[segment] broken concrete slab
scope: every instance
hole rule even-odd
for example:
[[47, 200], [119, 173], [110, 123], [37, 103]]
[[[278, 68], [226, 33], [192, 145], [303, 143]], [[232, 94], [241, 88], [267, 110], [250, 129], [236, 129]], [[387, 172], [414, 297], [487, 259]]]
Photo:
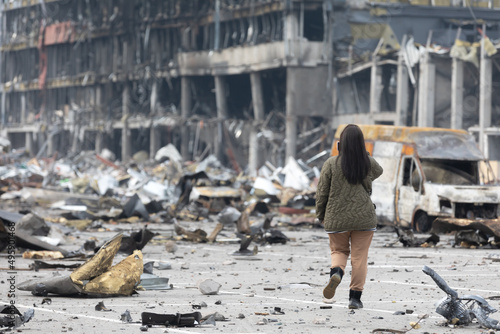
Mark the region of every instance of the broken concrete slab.
[[221, 211], [217, 214], [217, 220], [221, 223], [225, 225], [234, 225], [240, 217], [241, 216], [241, 212], [237, 209], [233, 207], [229, 206], [227, 206]]
[[33, 213], [28, 213], [20, 218], [16, 223], [16, 230], [22, 230], [31, 235], [36, 236], [46, 236], [50, 233], [50, 228], [44, 220], [44, 219]]
[[155, 161], [160, 162], [160, 163], [166, 161], [167, 159], [175, 162], [180, 163], [184, 160], [183, 159], [181, 155], [174, 145], [170, 144], [168, 144], [157, 151], [155, 155]]
[[222, 285], [219, 283], [211, 279], [206, 279], [198, 283], [198, 288], [202, 294], [207, 295], [214, 295], [218, 294], [220, 289]]

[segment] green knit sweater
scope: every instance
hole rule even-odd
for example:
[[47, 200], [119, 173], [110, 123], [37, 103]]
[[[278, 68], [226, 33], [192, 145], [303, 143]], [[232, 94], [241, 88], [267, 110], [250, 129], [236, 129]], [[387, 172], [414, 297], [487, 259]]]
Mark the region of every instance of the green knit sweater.
[[379, 177], [383, 173], [383, 168], [378, 164], [374, 158], [369, 157], [371, 165], [370, 171], [362, 183], [354, 185], [349, 184], [342, 171], [339, 156], [335, 156], [328, 159], [323, 166], [321, 172], [316, 194], [316, 215], [319, 220], [324, 222], [324, 227], [327, 232], [359, 230], [365, 230], [375, 228], [377, 224], [375, 209], [370, 197], [372, 186], [372, 181]]

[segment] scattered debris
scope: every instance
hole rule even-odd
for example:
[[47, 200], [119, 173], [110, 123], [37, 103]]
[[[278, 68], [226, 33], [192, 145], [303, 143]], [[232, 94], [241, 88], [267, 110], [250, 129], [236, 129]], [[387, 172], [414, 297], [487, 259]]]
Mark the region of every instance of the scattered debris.
[[128, 296], [133, 293], [143, 271], [143, 263], [141, 251], [137, 250], [116, 265], [112, 266], [113, 260], [120, 247], [122, 234], [120, 233], [105, 243], [93, 257], [74, 271], [68, 276], [63, 276], [41, 279], [30, 280], [19, 284], [18, 289], [25, 291], [35, 291], [37, 286], [43, 285], [47, 293], [68, 296], [74, 295], [97, 296]]
[[178, 249], [178, 247], [175, 241], [171, 240], [168, 240], [165, 244], [165, 248], [168, 253], [175, 253]]
[[121, 318], [120, 318], [123, 324], [124, 323], [131, 323], [133, 321], [131, 316], [129, 310], [126, 310], [125, 312], [121, 314]]
[[59, 251], [27, 251], [22, 254], [22, 255], [24, 259], [49, 259], [53, 260], [58, 259], [63, 259], [64, 255]]
[[467, 219], [437, 218], [433, 224], [433, 230], [437, 233], [444, 233], [455, 232], [456, 234], [455, 245], [468, 248], [483, 247], [488, 246], [492, 248], [500, 248], [500, 219], [492, 219], [488, 220], [484, 219], [477, 219], [473, 221]]
[[95, 306], [95, 310], [98, 311], [103, 311], [108, 312], [112, 311], [112, 310], [106, 307], [105, 306], [102, 300], [101, 302], [100, 302]]
[[497, 312], [497, 310], [490, 306], [484, 298], [476, 295], [464, 295], [463, 297], [459, 297], [457, 291], [450, 288], [446, 282], [432, 269], [426, 266], [423, 267], [423, 272], [431, 277], [435, 282], [447, 295], [447, 296], [440, 300], [436, 309], [436, 312], [446, 318], [449, 323], [453, 323], [455, 325], [469, 325], [475, 318], [482, 327], [493, 329], [500, 329], [500, 322], [497, 320], [489, 317], [489, 314]]
[[207, 295], [214, 295], [218, 294], [219, 290], [220, 290], [221, 284], [211, 279], [206, 279], [198, 283], [198, 288], [202, 294]]
[[41, 269], [60, 269], [58, 268], [65, 269], [73, 269], [77, 268], [82, 265], [79, 263], [72, 264], [56, 263], [50, 263], [38, 260], [36, 260], [31, 264], [30, 263], [29, 268], [35, 271], [39, 271]]
[[173, 289], [173, 288], [172, 284], [169, 284], [169, 278], [161, 277], [160, 277], [156, 275], [147, 273], [143, 273], [140, 277], [140, 281], [139, 286], [145, 290], [169, 290]]
[[399, 227], [395, 227], [394, 229], [398, 237], [398, 241], [402, 243], [404, 247], [434, 247], [440, 242], [440, 238], [437, 234], [433, 233], [428, 237], [420, 238], [416, 238], [412, 230], [410, 229], [404, 229]]
[[193, 327], [199, 324], [201, 320], [202, 316], [200, 312], [186, 313], [182, 314], [178, 313], [174, 314], [160, 314], [154, 313], [144, 312], [141, 313], [142, 325], [145, 326], [154, 326], [156, 325], [170, 327], [170, 326], [183, 327]]
[[22, 314], [20, 312], [14, 305], [4, 305], [0, 307], [0, 328], [4, 328], [15, 329], [28, 322], [34, 317], [34, 309], [31, 308]]

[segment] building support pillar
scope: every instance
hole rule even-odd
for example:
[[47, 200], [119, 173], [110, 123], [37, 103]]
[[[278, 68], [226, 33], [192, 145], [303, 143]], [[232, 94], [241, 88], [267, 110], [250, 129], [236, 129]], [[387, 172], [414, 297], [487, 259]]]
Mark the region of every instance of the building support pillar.
[[158, 100], [158, 82], [155, 80], [153, 83], [151, 92], [150, 101], [150, 117], [151, 121], [150, 130], [150, 150], [149, 148], [150, 154], [149, 153], [150, 159], [154, 159], [156, 153], [159, 149], [160, 143], [159, 132], [154, 123], [154, 121], [156, 116], [156, 112]]
[[181, 154], [184, 160], [188, 160], [189, 154], [189, 126], [187, 121], [190, 115], [192, 108], [192, 102], [191, 91], [190, 84], [191, 86], [190, 78], [182, 75], [181, 80], [181, 113], [183, 125], [183, 130], [181, 134]]
[[[94, 151], [98, 154], [100, 154], [104, 148], [104, 135], [102, 129], [102, 124], [98, 124], [102, 121], [96, 121], [94, 116], [94, 123], [92, 124], [92, 128], [95, 129], [95, 140]], [[102, 85], [96, 85], [95, 90], [94, 112], [95, 112], [98, 120], [103, 120], [102, 99]]]
[[30, 157], [34, 156], [35, 155], [34, 148], [33, 133], [29, 131], [28, 130], [25, 134], [25, 149]]
[[293, 73], [293, 68], [287, 68], [287, 75], [286, 80], [287, 80], [286, 103], [286, 149], [285, 164], [289, 157], [295, 157], [296, 153], [297, 146], [296, 142], [297, 138], [297, 116], [295, 112], [295, 109], [292, 104], [295, 99], [295, 92], [291, 87], [296, 87], [296, 84], [294, 82], [296, 79]]
[[2, 92], [0, 104], [1, 104], [0, 108], [1, 118], [1, 123], [2, 128], [5, 128], [6, 126], [6, 93], [4, 89], [2, 87]]
[[382, 68], [378, 64], [378, 56], [373, 56], [371, 71], [370, 84], [370, 114], [373, 121], [374, 113], [379, 113], [381, 110], [381, 93], [383, 88], [382, 83]]
[[258, 138], [258, 131], [260, 126], [264, 119], [264, 101], [263, 97], [261, 75], [257, 72], [251, 72], [250, 75], [251, 85], [252, 99], [254, 115], [254, 121], [250, 132], [249, 151], [249, 163], [248, 167], [250, 175], [255, 176], [257, 175], [257, 171], [260, 165], [259, 147]]
[[[484, 44], [484, 35], [481, 44], [480, 71], [480, 81], [479, 88], [480, 86], [479, 107], [479, 144], [481, 151], [485, 154], [486, 158], [489, 158], [488, 145], [488, 137], [486, 133], [486, 129], [491, 126], [492, 120], [492, 59], [486, 55]], [[486, 33], [484, 24], [483, 26], [483, 33]]]
[[100, 155], [104, 148], [103, 142], [104, 136], [102, 131], [101, 130], [97, 130], [95, 133], [95, 152]]
[[436, 72], [435, 65], [432, 61], [430, 54], [426, 52], [421, 56], [420, 65], [420, 75], [418, 91], [418, 121], [417, 123], [419, 127], [434, 127], [435, 90], [435, 74]]
[[49, 157], [53, 155], [55, 153], [56, 149], [56, 145], [55, 140], [56, 136], [51, 133], [50, 134], [50, 129], [49, 132], [47, 134], [47, 157]]
[[26, 93], [24, 92], [22, 93], [21, 94], [21, 123], [23, 126], [26, 122]]
[[122, 162], [128, 162], [131, 156], [131, 139], [129, 126], [128, 121], [130, 110], [129, 112], [130, 102], [130, 88], [128, 83], [124, 83], [124, 88], [122, 94], [122, 119], [123, 123], [122, 132], [121, 145], [122, 143], [121, 154], [121, 158]]
[[452, 84], [451, 93], [451, 129], [463, 129], [463, 101], [464, 79], [463, 75], [464, 67], [464, 62], [457, 58], [452, 58], [452, 67], [451, 86]]
[[400, 51], [398, 57], [397, 77], [396, 100], [396, 126], [406, 126], [407, 124], [408, 114], [409, 110], [408, 106], [409, 102], [409, 77], [408, 70], [404, 61], [403, 51]]
[[224, 131], [223, 127], [224, 123], [228, 116], [228, 112], [226, 96], [226, 87], [224, 79], [222, 76], [217, 75], [213, 78], [215, 78], [215, 82], [217, 113], [218, 122], [217, 125], [217, 133], [215, 147], [215, 154], [218, 159], [222, 162], [224, 155], [223, 143]]

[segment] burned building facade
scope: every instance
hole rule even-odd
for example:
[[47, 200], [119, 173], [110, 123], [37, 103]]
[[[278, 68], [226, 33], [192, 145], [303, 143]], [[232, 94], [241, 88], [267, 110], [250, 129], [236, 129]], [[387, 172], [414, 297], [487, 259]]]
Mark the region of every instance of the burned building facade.
[[146, 151], [152, 155], [165, 144], [174, 142], [185, 159], [194, 159], [214, 153], [227, 163], [244, 167], [250, 160], [249, 169], [255, 170], [267, 153], [276, 158], [275, 163], [280, 164], [286, 155], [297, 155], [297, 148], [306, 149], [312, 135], [319, 138], [327, 131], [328, 122], [324, 121], [331, 110], [332, 41], [323, 25], [333, 23], [333, 8], [320, 1], [195, 1], [66, 0], [62, 1], [4, 1], [2, 15], [2, 126], [15, 147], [25, 146], [30, 152], [50, 155], [57, 151], [63, 153], [108, 148], [123, 160], [130, 159], [137, 151]]
[[499, 1], [422, 0], [407, 2], [372, 2], [324, 0], [3, 0], [1, 22], [1, 121], [3, 134], [10, 139], [13, 148], [25, 147], [31, 155], [69, 154], [83, 150], [112, 150], [121, 161], [130, 160], [136, 153], [146, 151], [151, 159], [164, 144], [173, 143], [187, 160], [200, 159], [212, 153], [227, 165], [254, 173], [266, 160], [283, 166], [287, 157], [308, 158], [330, 147], [334, 127], [347, 122], [463, 128], [478, 132], [485, 148], [494, 144], [500, 104], [497, 97], [499, 68], [495, 44], [500, 30]]

